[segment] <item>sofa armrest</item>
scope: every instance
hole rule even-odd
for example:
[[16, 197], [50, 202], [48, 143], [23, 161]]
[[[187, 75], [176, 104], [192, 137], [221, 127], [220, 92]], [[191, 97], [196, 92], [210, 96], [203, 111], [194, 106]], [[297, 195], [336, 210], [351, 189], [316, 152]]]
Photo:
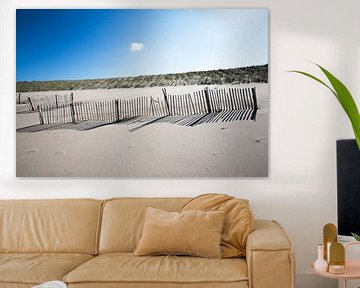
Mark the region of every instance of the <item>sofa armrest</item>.
[[249, 281], [249, 288], [266, 288], [270, 287], [283, 288], [294, 288], [295, 284], [294, 282], [295, 262], [293, 252], [293, 246], [291, 241], [282, 227], [277, 222], [268, 220], [255, 220], [255, 229], [248, 237], [246, 251], [246, 258], [248, 267]]

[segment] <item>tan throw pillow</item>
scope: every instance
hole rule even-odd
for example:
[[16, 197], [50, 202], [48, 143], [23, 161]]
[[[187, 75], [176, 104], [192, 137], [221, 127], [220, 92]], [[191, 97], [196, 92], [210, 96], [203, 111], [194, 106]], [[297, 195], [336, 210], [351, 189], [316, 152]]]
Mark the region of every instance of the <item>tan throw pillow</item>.
[[224, 211], [193, 211], [193, 210], [182, 212], [170, 212], [150, 207], [146, 208], [145, 220], [141, 237], [133, 254], [138, 256], [153, 255], [189, 255], [210, 258], [221, 258], [221, 235], [225, 213]]
[[222, 235], [221, 247], [223, 252], [222, 254], [222, 258], [242, 257], [246, 256], [246, 245], [248, 234], [254, 230], [254, 218], [248, 204], [248, 200], [240, 200], [228, 195], [220, 194], [204, 194], [206, 195], [201, 195], [191, 200], [182, 207], [181, 211], [196, 210], [202, 210], [213, 211], [222, 210], [226, 213]]

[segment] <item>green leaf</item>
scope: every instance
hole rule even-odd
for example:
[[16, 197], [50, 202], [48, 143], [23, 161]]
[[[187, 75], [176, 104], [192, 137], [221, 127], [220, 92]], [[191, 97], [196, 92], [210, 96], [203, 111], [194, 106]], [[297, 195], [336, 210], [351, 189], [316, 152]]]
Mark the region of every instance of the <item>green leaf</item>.
[[358, 109], [354, 100], [351, 94], [344, 84], [328, 71], [320, 65], [313, 63], [318, 66], [325, 75], [330, 82], [333, 88], [332, 88], [324, 82], [318, 78], [308, 73], [300, 71], [294, 70], [288, 72], [292, 72], [304, 75], [320, 83], [329, 89], [334, 95], [337, 99], [347, 115], [351, 123], [354, 133], [359, 150], [360, 150], [360, 115]]
[[308, 73], [296, 70], [291, 70], [287, 72], [291, 72], [301, 74], [306, 76], [320, 83], [326, 87], [337, 97], [338, 97], [335, 91], [325, 83], [323, 81], [316, 77]]
[[315, 64], [319, 67], [329, 80], [332, 85], [338, 96], [337, 98], [348, 116], [352, 124], [355, 136], [359, 148], [360, 150], [360, 115], [358, 109], [354, 100], [351, 94], [344, 84], [323, 67], [317, 64]]
[[354, 238], [358, 241], [360, 241], [360, 235], [353, 233], [351, 233]]

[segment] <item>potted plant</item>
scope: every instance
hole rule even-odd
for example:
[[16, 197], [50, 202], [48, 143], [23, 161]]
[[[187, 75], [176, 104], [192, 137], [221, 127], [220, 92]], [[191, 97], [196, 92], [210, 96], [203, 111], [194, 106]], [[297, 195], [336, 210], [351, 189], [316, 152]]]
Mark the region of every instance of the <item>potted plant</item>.
[[[326, 84], [325, 82], [314, 76], [306, 72], [296, 70], [288, 71], [291, 72], [298, 73], [306, 76], [320, 83], [329, 89], [336, 98], [344, 110], [348, 117], [351, 123], [354, 133], [357, 145], [359, 151], [360, 153], [360, 116], [359, 111], [353, 98], [351, 94], [345, 85], [332, 74], [327, 70], [318, 64], [314, 63], [315, 65], [319, 67], [329, 81], [330, 85]], [[351, 233], [354, 238], [358, 241], [360, 241], [360, 235], [353, 233]]]

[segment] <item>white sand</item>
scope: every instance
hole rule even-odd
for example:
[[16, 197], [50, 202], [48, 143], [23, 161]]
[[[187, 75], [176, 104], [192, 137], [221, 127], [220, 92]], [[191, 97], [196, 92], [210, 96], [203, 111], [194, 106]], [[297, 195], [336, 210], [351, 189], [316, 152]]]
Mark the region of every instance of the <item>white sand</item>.
[[[87, 131], [63, 130], [44, 131], [33, 133], [17, 133], [17, 176], [70, 176], [81, 177], [85, 176], [94, 177], [215, 177], [219, 176], [232, 177], [266, 177], [268, 168], [268, 93], [267, 84], [256, 84], [260, 106], [256, 121], [243, 121], [220, 123], [210, 123], [187, 127], [171, 124], [152, 124], [133, 132], [128, 131], [135, 125], [110, 125]], [[119, 97], [119, 94], [143, 96], [147, 95], [155, 95], [144, 89], [112, 89], [110, 90], [93, 90], [93, 94], [89, 91], [74, 91], [75, 96], [84, 99], [88, 99], [96, 94], [107, 99], [114, 97]], [[17, 128], [38, 124], [38, 113], [17, 114]], [[174, 87], [183, 93], [186, 89], [194, 89], [190, 87]], [[161, 94], [161, 89], [156, 87], [157, 91]], [[20, 104], [17, 110], [21, 110]], [[156, 88], [146, 88], [151, 90]]]

